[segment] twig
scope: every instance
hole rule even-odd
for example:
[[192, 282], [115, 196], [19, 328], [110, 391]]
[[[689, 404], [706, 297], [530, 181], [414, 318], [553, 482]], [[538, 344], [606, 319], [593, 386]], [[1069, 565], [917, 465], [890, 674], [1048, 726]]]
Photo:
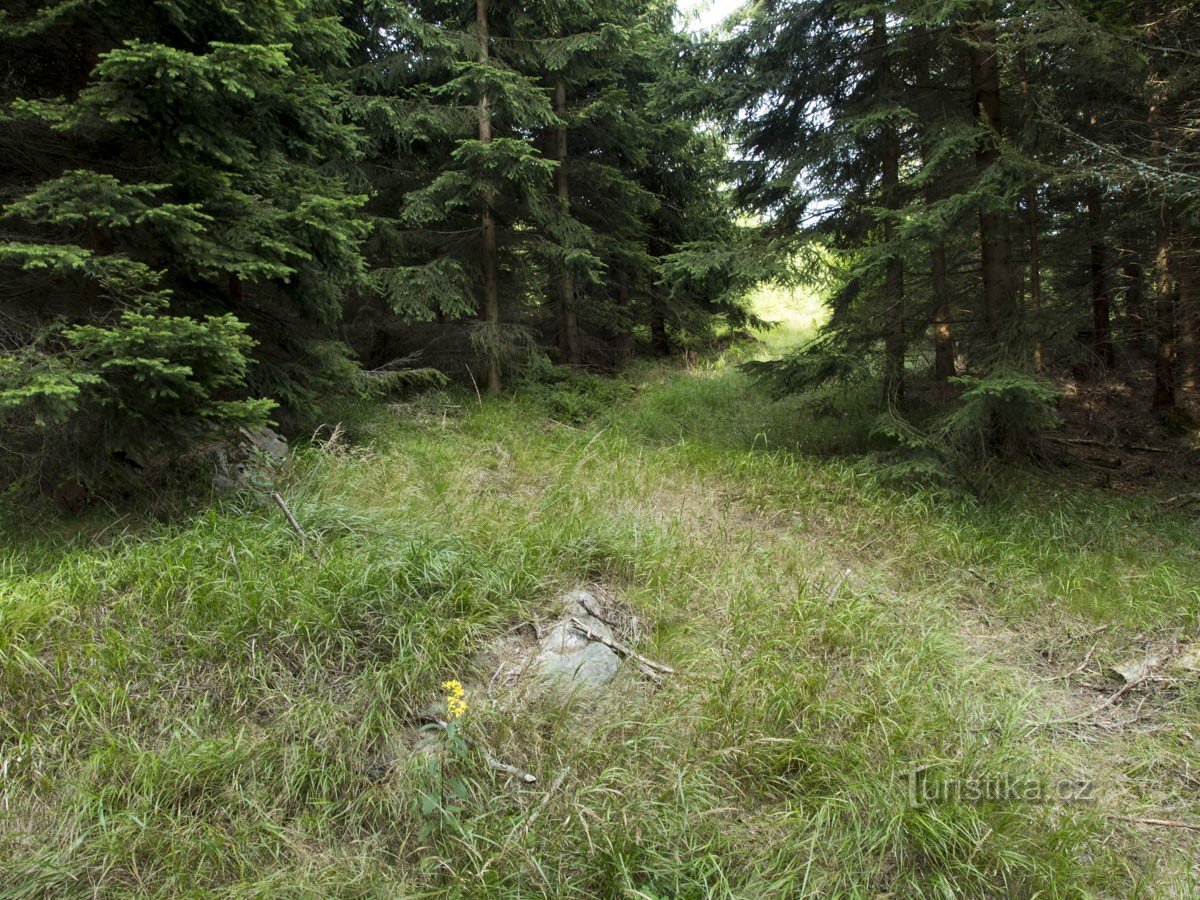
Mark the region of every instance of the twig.
[[840, 573], [829, 588], [827, 592], [828, 598], [832, 600], [837, 597], [842, 586], [850, 576], [851, 571], [848, 567]]
[[1069, 678], [1080, 673], [1086, 668], [1098, 646], [1099, 642], [1097, 641], [1092, 646], [1087, 653], [1082, 663], [1070, 672], [1043, 679], [1046, 683]]
[[632, 659], [643, 673], [658, 681], [659, 673], [677, 675], [677, 671], [669, 666], [650, 660], [622, 643], [594, 632], [585, 624], [576, 617], [571, 617], [571, 624], [589, 639], [603, 644], [621, 655]]
[[1142, 444], [1124, 443], [1119, 445], [1092, 439], [1059, 437], [1050, 437], [1049, 440], [1059, 443], [1096, 447], [1111, 450], [1122, 450], [1164, 454], [1173, 454], [1179, 452], [1172, 448], [1156, 447]]
[[272, 491], [271, 496], [276, 505], [281, 509], [290, 525], [299, 537], [302, 548], [307, 550], [307, 537], [304, 531], [288, 507], [280, 494], [276, 491]]
[[1133, 823], [1185, 829], [1195, 831], [1200, 831], [1200, 823], [1194, 823], [1176, 820], [1153, 818], [1124, 816], [1120, 815], [1110, 814], [1107, 818]]
[[[464, 743], [475, 746], [481, 753], [489, 767], [496, 770], [517, 777], [527, 784], [532, 784], [537, 782], [536, 776], [524, 770], [500, 760], [492, 754], [480, 742], [471, 739], [460, 733], [460, 737]], [[449, 721], [436, 716], [433, 721], [438, 727], [444, 730], [448, 729]]]
[[1145, 682], [1149, 676], [1143, 676], [1125, 684], [1099, 704], [1084, 713], [1066, 718], [1031, 724], [1034, 728], [1050, 727], [1067, 724], [1071, 724], [1088, 719], [1112, 704], [1131, 689]]
[[486, 761], [491, 768], [519, 778], [526, 784], [533, 784], [537, 782], [537, 777], [515, 766], [505, 763], [498, 759], [482, 748], [480, 748]]

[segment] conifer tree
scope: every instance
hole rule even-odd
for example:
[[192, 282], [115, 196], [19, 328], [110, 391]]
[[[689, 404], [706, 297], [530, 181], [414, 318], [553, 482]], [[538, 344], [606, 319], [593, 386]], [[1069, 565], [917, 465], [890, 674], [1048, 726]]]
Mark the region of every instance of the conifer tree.
[[92, 5], [28, 0], [8, 6], [0, 23], [0, 50], [12, 63], [0, 88], [0, 148], [5, 224], [0, 260], [6, 274], [0, 296], [7, 337], [0, 369], [0, 407], [7, 453], [21, 457], [54, 443], [63, 470], [98, 469], [106, 457], [96, 447], [144, 456], [188, 438], [264, 421], [276, 398], [295, 409], [353, 371], [329, 329], [339, 316], [343, 290], [361, 277], [359, 200], [321, 166], [329, 157], [354, 157], [358, 136], [340, 120], [332, 72], [344, 59], [350, 35], [320, 2], [212, 3], [184, 0]]

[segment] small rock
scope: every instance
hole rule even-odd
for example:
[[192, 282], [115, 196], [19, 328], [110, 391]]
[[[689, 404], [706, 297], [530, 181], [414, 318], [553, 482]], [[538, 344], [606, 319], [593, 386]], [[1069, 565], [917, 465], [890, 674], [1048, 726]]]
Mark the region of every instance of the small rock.
[[1184, 650], [1181, 654], [1172, 661], [1171, 668], [1194, 673], [1200, 673], [1200, 646], [1193, 646]]
[[[590, 640], [579, 632], [571, 623], [560, 621], [554, 625], [540, 641], [537, 653], [530, 666], [530, 672], [542, 682], [580, 694], [594, 696], [616, 677], [620, 662], [618, 655], [604, 644]], [[611, 631], [608, 626], [591, 616], [576, 616], [596, 634], [611, 638]]]
[[240, 428], [240, 434], [254, 449], [269, 457], [277, 463], [281, 463], [286, 458], [288, 451], [287, 439], [269, 427], [264, 426], [253, 431], [244, 428]]
[[[587, 589], [577, 588], [566, 593], [560, 598], [566, 615], [576, 617], [582, 620], [595, 619], [604, 625], [604, 620], [600, 617], [604, 609], [604, 603], [596, 594]], [[605, 636], [611, 639], [611, 631], [607, 630], [603, 632]]]
[[1162, 661], [1160, 657], [1158, 655], [1132, 660], [1113, 665], [1110, 669], [1127, 683], [1131, 683], [1142, 680], [1159, 667]]

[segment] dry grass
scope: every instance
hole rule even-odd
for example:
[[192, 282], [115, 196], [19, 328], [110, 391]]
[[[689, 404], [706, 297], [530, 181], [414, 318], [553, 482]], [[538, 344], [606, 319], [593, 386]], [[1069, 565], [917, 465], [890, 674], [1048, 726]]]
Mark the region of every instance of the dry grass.
[[[1104, 692], [1102, 664], [1167, 634], [1195, 635], [1200, 565], [1190, 521], [1140, 500], [1057, 489], [1027, 472], [985, 504], [943, 492], [888, 487], [856, 456], [854, 411], [830, 424], [791, 402], [769, 403], [719, 358], [680, 372], [648, 367], [632, 378], [638, 389], [571, 425], [547, 419], [547, 409], [593, 409], [591, 398], [508, 398], [489, 403], [442, 395], [360, 427], [364, 450], [328, 442], [302, 452], [282, 491], [318, 553], [311, 558], [273, 505], [253, 494], [227, 501], [184, 523], [122, 534], [24, 537], [6, 550], [0, 585], [0, 760], [0, 894], [6, 896], [153, 895], [721, 897], [852, 896], [1042, 897], [1195, 895], [1194, 845], [1186, 832], [1114, 820], [1111, 814], [1200, 819], [1196, 801], [1198, 687], [1185, 679], [1129, 694], [1103, 716], [1104, 728], [1030, 729], [1029, 724]], [[475, 707], [463, 721], [468, 737], [540, 776], [535, 786], [518, 786], [471, 751], [453, 756], [436, 776], [405, 744], [445, 678], [467, 676], [467, 660], [497, 634], [536, 614], [565, 586], [599, 579], [647, 624], [638, 649], [684, 673], [658, 688], [630, 679], [611, 698], [579, 707], [546, 700], [508, 709]], [[912, 772], [932, 783], [1098, 778], [1097, 802], [911, 802]], [[452, 779], [462, 790], [430, 812], [431, 778]], [[1099, 637], [1090, 666], [1071, 674]], [[586, 379], [556, 389], [586, 393]]]

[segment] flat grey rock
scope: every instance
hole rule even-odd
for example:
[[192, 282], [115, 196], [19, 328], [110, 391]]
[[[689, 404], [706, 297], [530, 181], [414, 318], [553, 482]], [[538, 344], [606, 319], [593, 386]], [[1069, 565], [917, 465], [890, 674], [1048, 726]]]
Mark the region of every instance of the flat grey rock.
[[[616, 677], [620, 662], [618, 655], [604, 644], [589, 640], [568, 622], [559, 621], [539, 641], [537, 651], [529, 667], [530, 674], [545, 684], [570, 692], [585, 695], [597, 695]], [[611, 638], [611, 630], [604, 623], [590, 616], [576, 616], [595, 634]]]

